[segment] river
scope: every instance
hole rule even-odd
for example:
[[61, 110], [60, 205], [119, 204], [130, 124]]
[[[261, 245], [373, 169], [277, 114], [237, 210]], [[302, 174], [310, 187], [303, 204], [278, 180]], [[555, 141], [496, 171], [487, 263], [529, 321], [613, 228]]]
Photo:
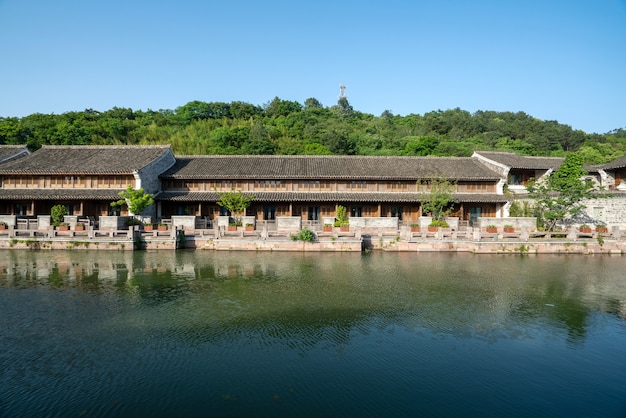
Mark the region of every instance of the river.
[[15, 251], [0, 251], [0, 417], [61, 416], [301, 417], [530, 416], [562, 417], [585, 416], [622, 417], [626, 415], [626, 261], [622, 256], [490, 255], [423, 253], [318, 254], [188, 251], [166, 252]]

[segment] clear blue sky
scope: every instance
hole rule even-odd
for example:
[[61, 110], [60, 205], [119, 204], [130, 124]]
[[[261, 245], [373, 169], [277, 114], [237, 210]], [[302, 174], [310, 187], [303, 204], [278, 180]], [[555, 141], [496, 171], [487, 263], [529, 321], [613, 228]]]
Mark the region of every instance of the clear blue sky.
[[348, 100], [355, 110], [379, 116], [385, 109], [401, 115], [457, 108], [469, 110], [523, 111], [542, 120], [556, 120], [581, 131], [603, 133], [626, 126], [626, 0], [457, 0], [317, 1], [109, 0], [0, 0], [0, 116], [24, 116], [34, 113], [61, 113], [91, 108], [102, 111], [121, 106], [144, 110], [173, 109], [193, 100], [230, 102], [239, 100], [261, 106], [276, 97], [302, 103], [312, 96], [328, 107], [337, 103], [340, 83], [346, 83]]

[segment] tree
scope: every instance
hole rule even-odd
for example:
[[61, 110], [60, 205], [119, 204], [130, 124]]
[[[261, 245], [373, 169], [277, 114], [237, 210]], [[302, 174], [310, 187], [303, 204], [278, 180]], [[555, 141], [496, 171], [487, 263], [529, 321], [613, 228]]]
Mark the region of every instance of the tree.
[[324, 106], [315, 98], [309, 98], [305, 100], [304, 105], [304, 109], [312, 109], [321, 108]]
[[129, 211], [133, 216], [142, 212], [154, 203], [153, 195], [145, 192], [143, 188], [135, 189], [129, 184], [125, 190], [120, 192], [119, 195], [122, 199], [111, 203], [111, 206], [121, 206], [125, 204], [128, 206]]
[[578, 154], [572, 153], [567, 156], [559, 169], [543, 181], [532, 181], [527, 187], [530, 197], [535, 200], [539, 221], [544, 228], [551, 231], [555, 228], [558, 222], [568, 218], [575, 218], [586, 208], [582, 203], [583, 199], [593, 197], [593, 184], [583, 178], [587, 173], [583, 167], [583, 157]]
[[427, 181], [430, 183], [430, 189], [428, 192], [422, 193], [420, 198], [423, 212], [430, 213], [434, 221], [443, 221], [446, 216], [453, 210], [453, 199], [454, 183], [444, 178], [434, 178]]
[[67, 207], [66, 206], [61, 204], [56, 204], [58, 205], [54, 205], [51, 209], [51, 219], [52, 223], [54, 226], [58, 226], [62, 223], [64, 222], [64, 218], [68, 213]]
[[220, 206], [223, 207], [227, 210], [238, 220], [240, 217], [249, 206], [254, 198], [254, 196], [248, 196], [244, 195], [241, 191], [235, 191], [234, 189], [228, 192], [217, 192], [218, 196], [220, 200], [216, 203]]

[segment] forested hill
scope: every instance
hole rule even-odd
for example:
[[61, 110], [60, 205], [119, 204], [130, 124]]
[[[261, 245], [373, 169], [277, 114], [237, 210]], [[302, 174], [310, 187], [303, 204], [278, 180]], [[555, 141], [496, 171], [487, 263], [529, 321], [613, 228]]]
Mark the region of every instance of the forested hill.
[[118, 107], [102, 112], [90, 109], [60, 114], [34, 114], [20, 118], [0, 116], [0, 144], [27, 144], [32, 151], [45, 144], [64, 145], [138, 145], [171, 144], [176, 155], [211, 154], [321, 154], [470, 156], [474, 150], [493, 150], [514, 152], [523, 155], [561, 156], [568, 152], [578, 151], [590, 165], [603, 163], [626, 154], [626, 130], [621, 128], [605, 134], [589, 134], [554, 121], [542, 121], [522, 112], [479, 111], [472, 113], [459, 109], [433, 111], [425, 114], [395, 115], [388, 111], [378, 116], [355, 111], [346, 98], [341, 98], [335, 106], [324, 107], [314, 97], [302, 103], [276, 98], [263, 106], [240, 102], [225, 103], [193, 101], [172, 110], [144, 111]]

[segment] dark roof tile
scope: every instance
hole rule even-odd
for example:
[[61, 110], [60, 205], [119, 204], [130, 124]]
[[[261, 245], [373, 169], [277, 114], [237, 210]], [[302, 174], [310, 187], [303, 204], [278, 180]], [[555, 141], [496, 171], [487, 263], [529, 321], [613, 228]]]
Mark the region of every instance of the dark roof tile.
[[116, 201], [120, 199], [119, 193], [124, 189], [6, 189], [0, 188], [0, 200], [101, 200]]
[[[244, 196], [254, 196], [253, 202], [358, 202], [379, 202], [383, 203], [404, 202], [419, 202], [422, 194], [418, 193], [406, 192], [284, 192], [243, 192]], [[217, 192], [181, 192], [167, 191], [156, 194], [155, 200], [166, 201], [191, 202], [216, 202], [220, 199]], [[462, 202], [506, 202], [507, 198], [502, 195], [469, 193], [458, 193], [453, 196], [455, 200]]]
[[544, 157], [524, 156], [520, 156], [513, 153], [505, 152], [495, 152], [477, 151], [474, 153], [488, 159], [512, 168], [521, 169], [539, 169], [537, 170], [546, 169], [558, 169], [564, 160], [562, 157]]
[[380, 179], [413, 180], [440, 177], [469, 180], [497, 180], [499, 176], [472, 158], [452, 157], [383, 157], [361, 156], [178, 156], [176, 164], [169, 170], [162, 174], [160, 178], [183, 179]]
[[169, 146], [43, 146], [42, 148], [25, 157], [0, 165], [0, 174], [125, 174], [130, 174], [147, 166], [167, 152], [171, 152]]

